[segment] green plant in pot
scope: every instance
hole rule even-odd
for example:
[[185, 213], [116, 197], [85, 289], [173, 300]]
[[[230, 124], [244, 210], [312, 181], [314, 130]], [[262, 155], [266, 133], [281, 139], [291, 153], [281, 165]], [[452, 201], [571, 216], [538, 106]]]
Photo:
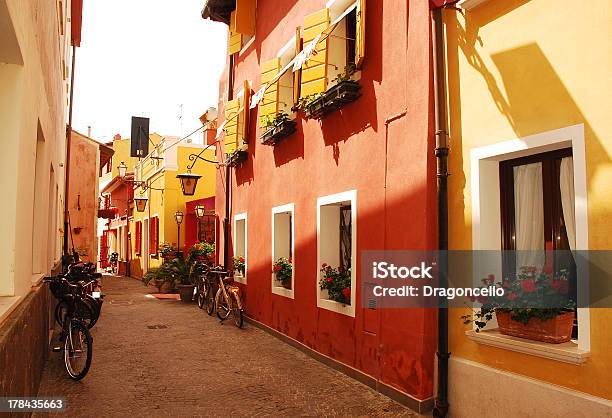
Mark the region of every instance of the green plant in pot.
[[241, 256], [234, 256], [233, 258], [233, 262], [234, 270], [236, 271], [243, 276], [244, 276], [245, 272], [245, 258]]
[[143, 277], [143, 282], [145, 286], [153, 285], [157, 288], [159, 293], [170, 293], [175, 289], [176, 281], [175, 277], [172, 272], [169, 263], [165, 262], [159, 267], [153, 267], [148, 270]]
[[351, 274], [350, 269], [346, 269], [341, 266], [337, 268], [332, 267], [326, 263], [323, 263], [320, 270], [322, 276], [319, 281], [319, 286], [321, 290], [327, 290], [329, 299], [346, 305], [351, 305]]
[[293, 270], [291, 258], [281, 257], [274, 263], [273, 267], [273, 271], [277, 280], [281, 282], [282, 286], [288, 289], [291, 289], [292, 281], [292, 270]]
[[183, 302], [188, 303], [192, 301], [195, 287], [194, 280], [194, 274], [196, 263], [192, 262], [181, 257], [178, 257], [169, 262], [171, 272], [175, 279], [179, 291], [180, 297]]
[[215, 247], [214, 243], [201, 242], [197, 241], [189, 250], [188, 255], [188, 262], [192, 263], [196, 261], [203, 262], [209, 262], [214, 257]]

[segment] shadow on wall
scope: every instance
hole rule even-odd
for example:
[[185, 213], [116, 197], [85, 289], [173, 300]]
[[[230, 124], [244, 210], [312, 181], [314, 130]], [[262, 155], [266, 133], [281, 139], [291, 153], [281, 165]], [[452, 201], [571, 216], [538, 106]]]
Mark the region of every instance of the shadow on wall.
[[[463, 54], [469, 65], [481, 75], [498, 110], [507, 120], [517, 138], [577, 124], [584, 124], [588, 153], [587, 178], [591, 180], [599, 165], [610, 163], [610, 157], [584, 115], [550, 62], [536, 43], [531, 43], [490, 55], [502, 82], [501, 87], [477, 49], [477, 45], [485, 47], [486, 41], [477, 34], [481, 26], [527, 2], [520, 0], [511, 4], [494, 1], [495, 8], [483, 9], [486, 15], [474, 14], [468, 15], [465, 30], [455, 15], [447, 14], [449, 47], [447, 53], [449, 80], [449, 106], [450, 132], [453, 145], [450, 160], [451, 177], [449, 191], [451, 195], [449, 213], [465, 214], [465, 190], [467, 181], [464, 170], [464, 158], [470, 158], [463, 155], [462, 120], [459, 54]], [[452, 216], [450, 220], [451, 244], [463, 246], [472, 241], [464, 237], [471, 237], [471, 225], [464, 216]], [[478, 138], [470, 138], [474, 143], [478, 143]], [[495, 132], [488, 137], [496, 137]], [[456, 40], [456, 48], [452, 43]], [[480, 22], [480, 27], [474, 21]], [[503, 140], [512, 138], [498, 138]]]

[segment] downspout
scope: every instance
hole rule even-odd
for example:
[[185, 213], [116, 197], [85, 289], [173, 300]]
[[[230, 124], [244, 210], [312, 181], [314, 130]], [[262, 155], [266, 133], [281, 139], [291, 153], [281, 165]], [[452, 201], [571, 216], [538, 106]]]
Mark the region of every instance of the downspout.
[[[433, 77], [435, 120], [435, 128], [436, 144], [435, 153], [437, 164], [438, 235], [439, 267], [440, 276], [439, 281], [439, 287], [444, 288], [448, 287], [448, 174], [448, 157], [449, 153], [445, 106], [446, 98], [444, 48], [444, 38], [442, 16], [442, 7], [433, 8], [432, 13], [434, 29], [433, 34], [433, 60], [434, 68]], [[448, 398], [448, 360], [450, 355], [448, 344], [448, 302], [446, 298], [440, 297], [438, 312], [438, 370], [437, 393], [433, 414], [436, 417], [446, 417], [449, 409]]]
[[68, 262], [68, 241], [69, 219], [69, 186], [70, 170], [71, 148], [72, 126], [73, 105], [74, 89], [75, 58], [76, 52], [76, 46], [73, 44], [72, 49], [71, 76], [70, 95], [69, 115], [68, 124], [66, 132], [66, 150], [65, 173], [64, 209], [64, 225], [63, 248], [64, 257], [63, 258], [64, 265], [66, 266]]
[[[225, 214], [223, 222], [224, 224], [224, 265], [226, 270], [229, 271], [230, 266], [229, 257], [229, 219], [231, 211], [231, 195], [230, 191], [231, 183], [230, 179], [231, 173], [231, 168], [229, 165], [225, 165]], [[233, 99], [234, 77], [234, 55], [232, 54], [229, 58], [228, 90], [228, 101]], [[222, 148], [220, 152], [224, 152]]]

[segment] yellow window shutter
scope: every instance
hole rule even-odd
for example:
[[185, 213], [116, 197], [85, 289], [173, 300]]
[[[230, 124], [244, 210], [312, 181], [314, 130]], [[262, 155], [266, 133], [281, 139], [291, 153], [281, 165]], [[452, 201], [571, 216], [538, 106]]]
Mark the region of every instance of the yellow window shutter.
[[240, 103], [238, 99], [234, 99], [227, 102], [225, 108], [225, 119], [226, 123], [224, 127], [225, 135], [224, 137], [225, 153], [228, 154], [232, 153], [237, 147], [238, 143], [238, 112]]
[[[327, 74], [328, 42], [327, 38], [318, 43], [315, 48], [316, 53], [311, 56], [308, 62], [303, 65], [301, 77], [301, 97], [305, 97], [313, 94], [326, 92], [327, 86]], [[305, 46], [330, 25], [330, 18], [329, 9], [324, 9], [306, 16], [304, 21], [303, 40]]]
[[238, 145], [242, 148], [244, 144], [248, 143], [249, 122], [250, 110], [250, 95], [251, 91], [249, 81], [245, 79], [244, 84], [244, 91], [242, 100], [243, 108], [240, 117], [239, 124], [240, 122], [240, 128], [238, 141]]
[[228, 39], [228, 55], [232, 55], [239, 52], [242, 48], [243, 44], [243, 35], [240, 33], [234, 31], [233, 29], [235, 26], [236, 17], [236, 13], [237, 12], [233, 11], [230, 16], [230, 21]]
[[[300, 97], [300, 90], [301, 70], [293, 72], [293, 98], [294, 106], [298, 105]], [[295, 47], [295, 57], [301, 52], [302, 48], [301, 27], [297, 26], [296, 29], [296, 33], [295, 38], [296, 42]]]
[[245, 35], [251, 36], [255, 35], [256, 11], [256, 0], [236, 0], [235, 18], [234, 23], [230, 27], [233, 32]]
[[[265, 124], [266, 118], [270, 116], [275, 116], [278, 111], [279, 101], [278, 88], [279, 84], [277, 80], [275, 84], [269, 85], [264, 93], [262, 101], [259, 106], [259, 118], [260, 126], [264, 128]], [[267, 83], [277, 75], [281, 69], [280, 58], [277, 57], [263, 63], [262, 67], [261, 84]]]
[[355, 64], [357, 68], [361, 68], [365, 55], [366, 12], [366, 0], [357, 0], [356, 17], [356, 30], [355, 53]]

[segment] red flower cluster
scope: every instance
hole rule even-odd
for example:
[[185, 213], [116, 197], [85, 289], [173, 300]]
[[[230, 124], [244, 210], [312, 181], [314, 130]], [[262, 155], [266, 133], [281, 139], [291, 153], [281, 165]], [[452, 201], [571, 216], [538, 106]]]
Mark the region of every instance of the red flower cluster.
[[351, 289], [349, 287], [345, 287], [342, 291], [342, 293], [347, 300], [350, 300], [351, 293]]
[[522, 290], [526, 293], [532, 293], [536, 291], [536, 285], [534, 280], [532, 279], [526, 279], [521, 282], [521, 286]]

